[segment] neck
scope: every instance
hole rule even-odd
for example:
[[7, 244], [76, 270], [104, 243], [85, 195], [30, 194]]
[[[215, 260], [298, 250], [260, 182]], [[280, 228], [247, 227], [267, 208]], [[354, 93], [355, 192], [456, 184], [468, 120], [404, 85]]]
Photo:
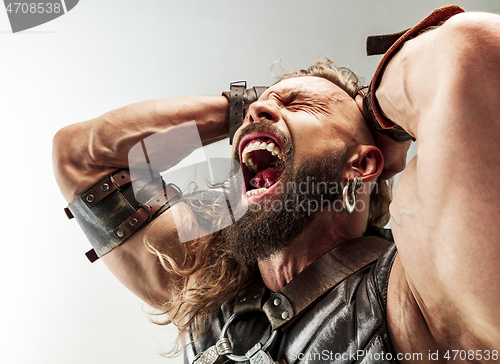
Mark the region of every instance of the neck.
[[[307, 229], [303, 232], [286, 248], [268, 259], [259, 261], [258, 266], [263, 280], [265, 284], [270, 290], [274, 292], [278, 291], [304, 269], [321, 256], [330, 250], [346, 242], [362, 236], [364, 228], [354, 229], [352, 224], [347, 224], [337, 220], [333, 222], [331, 214], [319, 214]], [[340, 226], [350, 226], [349, 231], [343, 231]]]

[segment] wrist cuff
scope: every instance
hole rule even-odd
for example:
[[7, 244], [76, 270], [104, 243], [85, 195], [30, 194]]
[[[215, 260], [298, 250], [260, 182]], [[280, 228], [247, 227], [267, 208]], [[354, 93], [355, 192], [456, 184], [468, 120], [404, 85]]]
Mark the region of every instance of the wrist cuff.
[[225, 91], [221, 94], [229, 100], [229, 141], [232, 145], [234, 135], [236, 131], [242, 124], [247, 112], [249, 105], [257, 100], [268, 87], [262, 86], [253, 87], [250, 89], [246, 89], [246, 81], [235, 81], [230, 84], [230, 92]]

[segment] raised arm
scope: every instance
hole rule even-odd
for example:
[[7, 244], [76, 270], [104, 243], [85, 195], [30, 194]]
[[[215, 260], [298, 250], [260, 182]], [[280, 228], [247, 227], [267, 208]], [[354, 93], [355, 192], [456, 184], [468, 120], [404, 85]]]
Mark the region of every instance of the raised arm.
[[[65, 198], [70, 202], [86, 188], [95, 183], [98, 179], [119, 168], [128, 168], [128, 153], [133, 146], [148, 136], [183, 123], [195, 120], [202, 141], [206, 144], [219, 140], [227, 136], [229, 132], [228, 121], [228, 100], [222, 96], [208, 96], [206, 97], [194, 97], [163, 99], [140, 102], [107, 113], [95, 119], [71, 125], [60, 130], [54, 138], [53, 162], [56, 179]], [[171, 163], [176, 163], [189, 153], [189, 147], [185, 150], [181, 150]], [[184, 148], [183, 144], [180, 139], [178, 148]]]
[[[133, 146], [150, 135], [181, 124], [194, 120], [203, 143], [207, 144], [226, 137], [229, 131], [228, 120], [229, 111], [227, 99], [222, 96], [163, 99], [141, 102], [112, 111], [92, 120], [71, 125], [60, 130], [53, 139], [53, 162], [56, 179], [65, 198], [69, 202], [100, 179], [119, 168], [128, 168], [128, 153]], [[166, 302], [175, 292], [173, 287], [179, 286], [181, 278], [169, 273], [161, 267], [157, 257], [149, 252], [144, 245], [144, 235], [149, 227], [145, 227], [122, 244], [101, 258], [115, 276], [128, 288], [147, 303]], [[154, 222], [154, 232], [148, 235], [148, 242], [155, 248], [162, 252], [167, 252], [179, 265], [187, 259], [181, 251], [173, 214], [181, 215], [195, 225], [196, 221], [185, 204], [178, 203], [158, 217]], [[193, 150], [193, 146], [183, 142], [181, 134], [176, 145], [171, 147], [176, 151], [170, 155], [166, 165], [174, 165]]]
[[[399, 182], [391, 208], [391, 223], [399, 253], [391, 277], [395, 294], [389, 293], [389, 311], [398, 327], [393, 326], [394, 342], [417, 342], [417, 335], [427, 330], [439, 349], [500, 350], [500, 266], [498, 262], [500, 258], [500, 191], [497, 187], [500, 179], [500, 122], [498, 110], [500, 103], [500, 16], [482, 13], [463, 13], [453, 17], [436, 29], [427, 32], [407, 42], [388, 64], [376, 94], [381, 109], [387, 118], [401, 126], [418, 140], [418, 154], [406, 168]], [[412, 306], [413, 299], [426, 323], [417, 330], [417, 325], [407, 325], [410, 316], [402, 314]], [[406, 351], [416, 350], [410, 344], [401, 348]]]

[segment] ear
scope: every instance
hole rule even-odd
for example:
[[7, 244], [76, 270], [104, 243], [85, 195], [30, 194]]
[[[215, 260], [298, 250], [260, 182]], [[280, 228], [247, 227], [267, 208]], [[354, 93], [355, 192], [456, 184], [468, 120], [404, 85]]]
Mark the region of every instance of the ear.
[[368, 145], [361, 145], [361, 144], [356, 147], [354, 152], [346, 165], [346, 170], [344, 172], [347, 178], [345, 179], [350, 179], [354, 177], [362, 177], [363, 182], [374, 181], [382, 173], [384, 165], [384, 161], [382, 153], [376, 146]]

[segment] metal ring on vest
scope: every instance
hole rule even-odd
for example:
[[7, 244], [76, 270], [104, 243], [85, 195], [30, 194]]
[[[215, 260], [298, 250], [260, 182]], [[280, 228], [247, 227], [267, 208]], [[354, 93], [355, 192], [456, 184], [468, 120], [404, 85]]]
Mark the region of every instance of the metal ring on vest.
[[[237, 317], [234, 313], [225, 324], [223, 327], [219, 341], [219, 342], [223, 341], [228, 343], [228, 338], [225, 338], [225, 336], [229, 327]], [[277, 336], [277, 330], [273, 330], [265, 344], [263, 344], [260, 350], [265, 351], [269, 348], [276, 338]], [[228, 353], [229, 354], [225, 354], [229, 359], [238, 362], [248, 361], [249, 357], [245, 355], [236, 355]], [[232, 353], [232, 347], [231, 350]]]

